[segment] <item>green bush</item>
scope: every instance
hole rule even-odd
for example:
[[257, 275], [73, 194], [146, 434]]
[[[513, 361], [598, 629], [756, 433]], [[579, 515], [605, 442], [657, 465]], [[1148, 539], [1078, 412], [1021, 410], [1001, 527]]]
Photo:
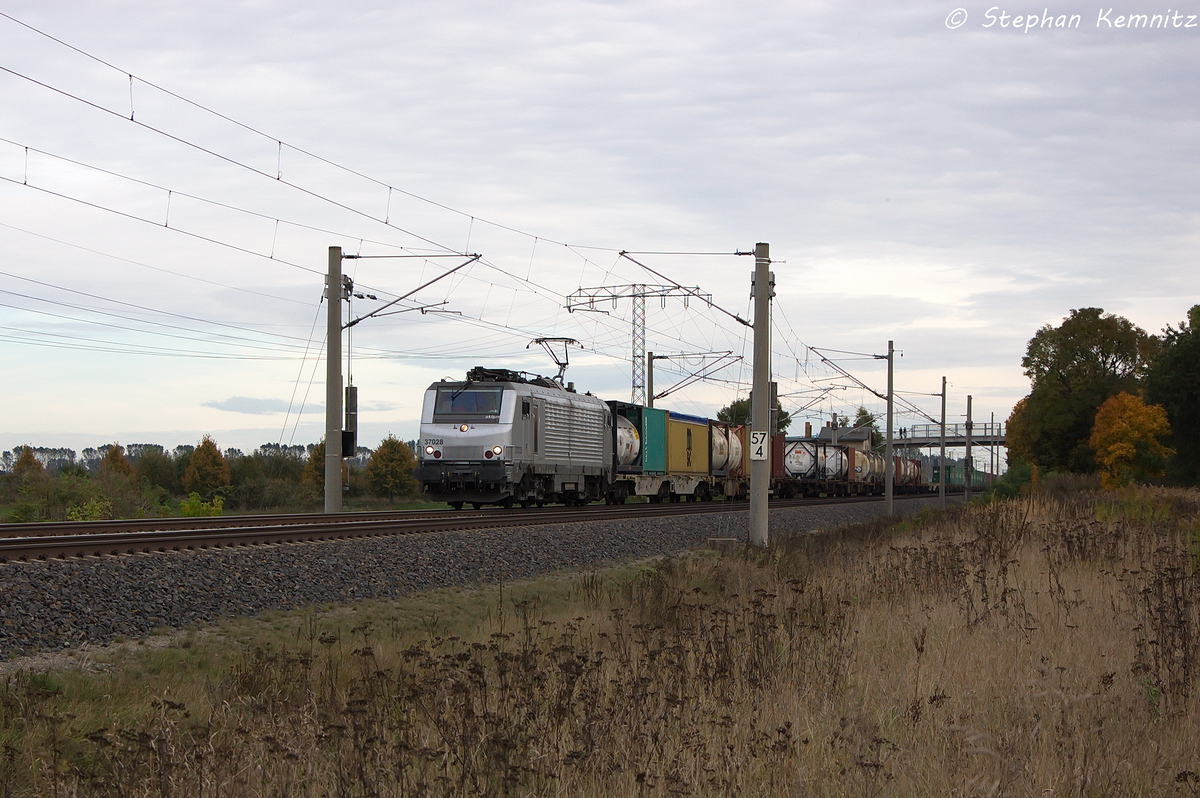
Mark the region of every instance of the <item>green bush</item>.
[[76, 505], [69, 505], [66, 510], [66, 519], [70, 521], [87, 521], [108, 520], [113, 518], [113, 507], [111, 502], [98, 497], [94, 497], [87, 500], [82, 506]]
[[215, 496], [212, 502], [204, 502], [198, 492], [192, 492], [187, 499], [181, 500], [179, 506], [181, 517], [210, 517], [223, 515], [224, 499], [220, 496]]
[[1011, 498], [1018, 496], [1030, 485], [1032, 478], [1032, 468], [1030, 464], [1017, 460], [1010, 463], [1007, 471], [997, 480], [990, 494], [991, 500]]

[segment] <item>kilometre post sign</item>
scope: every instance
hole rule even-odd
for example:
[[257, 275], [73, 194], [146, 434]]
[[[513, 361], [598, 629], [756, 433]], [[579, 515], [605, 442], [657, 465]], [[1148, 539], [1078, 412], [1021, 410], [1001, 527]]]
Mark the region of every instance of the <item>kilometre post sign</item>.
[[752, 431], [750, 434], [750, 460], [768, 460], [767, 446], [768, 433], [764, 431]]

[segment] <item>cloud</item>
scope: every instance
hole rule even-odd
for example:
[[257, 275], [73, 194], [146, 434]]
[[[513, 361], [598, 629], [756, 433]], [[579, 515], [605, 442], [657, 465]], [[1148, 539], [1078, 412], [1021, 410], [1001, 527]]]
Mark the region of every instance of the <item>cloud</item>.
[[[1071, 308], [1101, 306], [1155, 332], [1197, 301], [1193, 279], [1200, 232], [1200, 161], [1192, 158], [1200, 116], [1197, 31], [982, 29], [984, 3], [958, 31], [944, 25], [953, 4], [767, 0], [750, 16], [735, 6], [703, 0], [681, 14], [676, 3], [533, 3], [510, 8], [477, 0], [267, 4], [82, 4], [68, 14], [48, 4], [15, 0], [9, 12], [122, 67], [112, 71], [12, 23], [2, 24], [9, 66], [118, 111], [107, 116], [22, 80], [0, 80], [0, 103], [15, 109], [5, 137], [173, 189], [171, 194], [88, 172], [8, 144], [0, 150], [0, 197], [14, 272], [44, 285], [0, 276], [8, 308], [0, 308], [1, 370], [28, 376], [0, 394], [0, 414], [18, 444], [70, 417], [90, 434], [71, 444], [80, 449], [106, 430], [178, 430], [161, 442], [198, 440], [196, 397], [221, 384], [263, 396], [294, 394], [306, 411], [297, 440], [321, 435], [323, 275], [329, 245], [366, 255], [395, 254], [387, 244], [429, 247], [398, 228], [487, 259], [419, 292], [409, 304], [449, 303], [434, 313], [381, 316], [353, 328], [353, 373], [362, 387], [359, 423], [415, 437], [424, 386], [479, 364], [554, 373], [548, 359], [526, 345], [537, 336], [571, 336], [585, 343], [567, 378], [604, 397], [629, 396], [631, 302], [596, 313], [566, 313], [561, 298], [583, 286], [660, 282], [614, 252], [558, 245], [556, 241], [632, 250], [731, 251], [770, 241], [777, 281], [775, 365], [785, 395], [807, 388], [805, 344], [872, 353], [891, 340], [906, 354], [898, 385], [926, 392], [946, 373], [956, 391], [995, 398], [998, 415], [1029, 388], [1018, 364], [1027, 341], [1043, 323], [1058, 324]], [[648, 303], [646, 349], [659, 352], [746, 350], [745, 330], [721, 314], [669, 300]], [[749, 266], [743, 260], [649, 255], [646, 264], [745, 315]], [[343, 265], [362, 291], [390, 299], [430, 280], [456, 262], [363, 258]], [[227, 425], [270, 423], [288, 409], [284, 400], [229, 397], [202, 406], [232, 412]], [[746, 385], [713, 382], [671, 396], [670, 406], [706, 413], [735, 399]], [[137, 82], [132, 95], [125, 69], [271, 134], [261, 138]], [[128, 123], [135, 106], [138, 120], [254, 166], [251, 173]], [[153, 221], [150, 225], [34, 192], [41, 185]], [[301, 154], [291, 142], [381, 181], [358, 180]], [[86, 313], [70, 290], [121, 299]], [[355, 58], [313, 45], [328, 38], [356, 42]], [[873, 360], [847, 364], [877, 388], [883, 383]], [[270, 178], [282, 178], [363, 212], [352, 213]], [[261, 431], [230, 431], [229, 444], [252, 449]], [[188, 193], [256, 211], [258, 218], [198, 202]], [[1067, 0], [1061, 9], [1095, 21], [1095, 9]], [[746, 381], [744, 364], [721, 378]], [[363, 299], [355, 315], [379, 306]]]
[[[236, 396], [221, 400], [212, 400], [202, 403], [202, 406], [232, 412], [254, 415], [270, 415], [287, 412], [289, 408], [289, 403], [281, 399], [267, 399]], [[312, 408], [305, 408], [311, 412]]]

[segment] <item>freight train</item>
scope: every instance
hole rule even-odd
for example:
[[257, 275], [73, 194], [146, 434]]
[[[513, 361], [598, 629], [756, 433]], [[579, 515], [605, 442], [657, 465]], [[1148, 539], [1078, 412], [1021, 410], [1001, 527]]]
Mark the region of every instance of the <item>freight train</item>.
[[[465, 381], [440, 381], [430, 386], [424, 396], [416, 477], [426, 497], [461, 509], [463, 505], [540, 506], [551, 503], [583, 505], [597, 500], [618, 504], [638, 495], [652, 502], [745, 498], [749, 491], [748, 428], [715, 420], [577, 393], [572, 384], [503, 369], [471, 368]], [[815, 438], [788, 438], [780, 434], [773, 437], [771, 494], [780, 497], [881, 494], [884, 489], [885, 459], [882, 454]], [[903, 493], [928, 492], [932, 482], [919, 461], [896, 456], [894, 460], [894, 492]]]

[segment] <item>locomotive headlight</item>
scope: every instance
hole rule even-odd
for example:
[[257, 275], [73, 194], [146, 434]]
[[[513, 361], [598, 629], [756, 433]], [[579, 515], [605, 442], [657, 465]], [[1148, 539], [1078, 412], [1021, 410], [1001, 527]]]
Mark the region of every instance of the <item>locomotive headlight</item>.
[[425, 449], [425, 453], [428, 455], [433, 455], [436, 449], [432, 446], [427, 446]]
[[465, 424], [461, 424], [459, 428], [460, 432], [467, 432], [469, 429], [469, 425], [464, 423]]
[[503, 451], [503, 447], [498, 445], [493, 447], [491, 451], [497, 456], [501, 455]]

